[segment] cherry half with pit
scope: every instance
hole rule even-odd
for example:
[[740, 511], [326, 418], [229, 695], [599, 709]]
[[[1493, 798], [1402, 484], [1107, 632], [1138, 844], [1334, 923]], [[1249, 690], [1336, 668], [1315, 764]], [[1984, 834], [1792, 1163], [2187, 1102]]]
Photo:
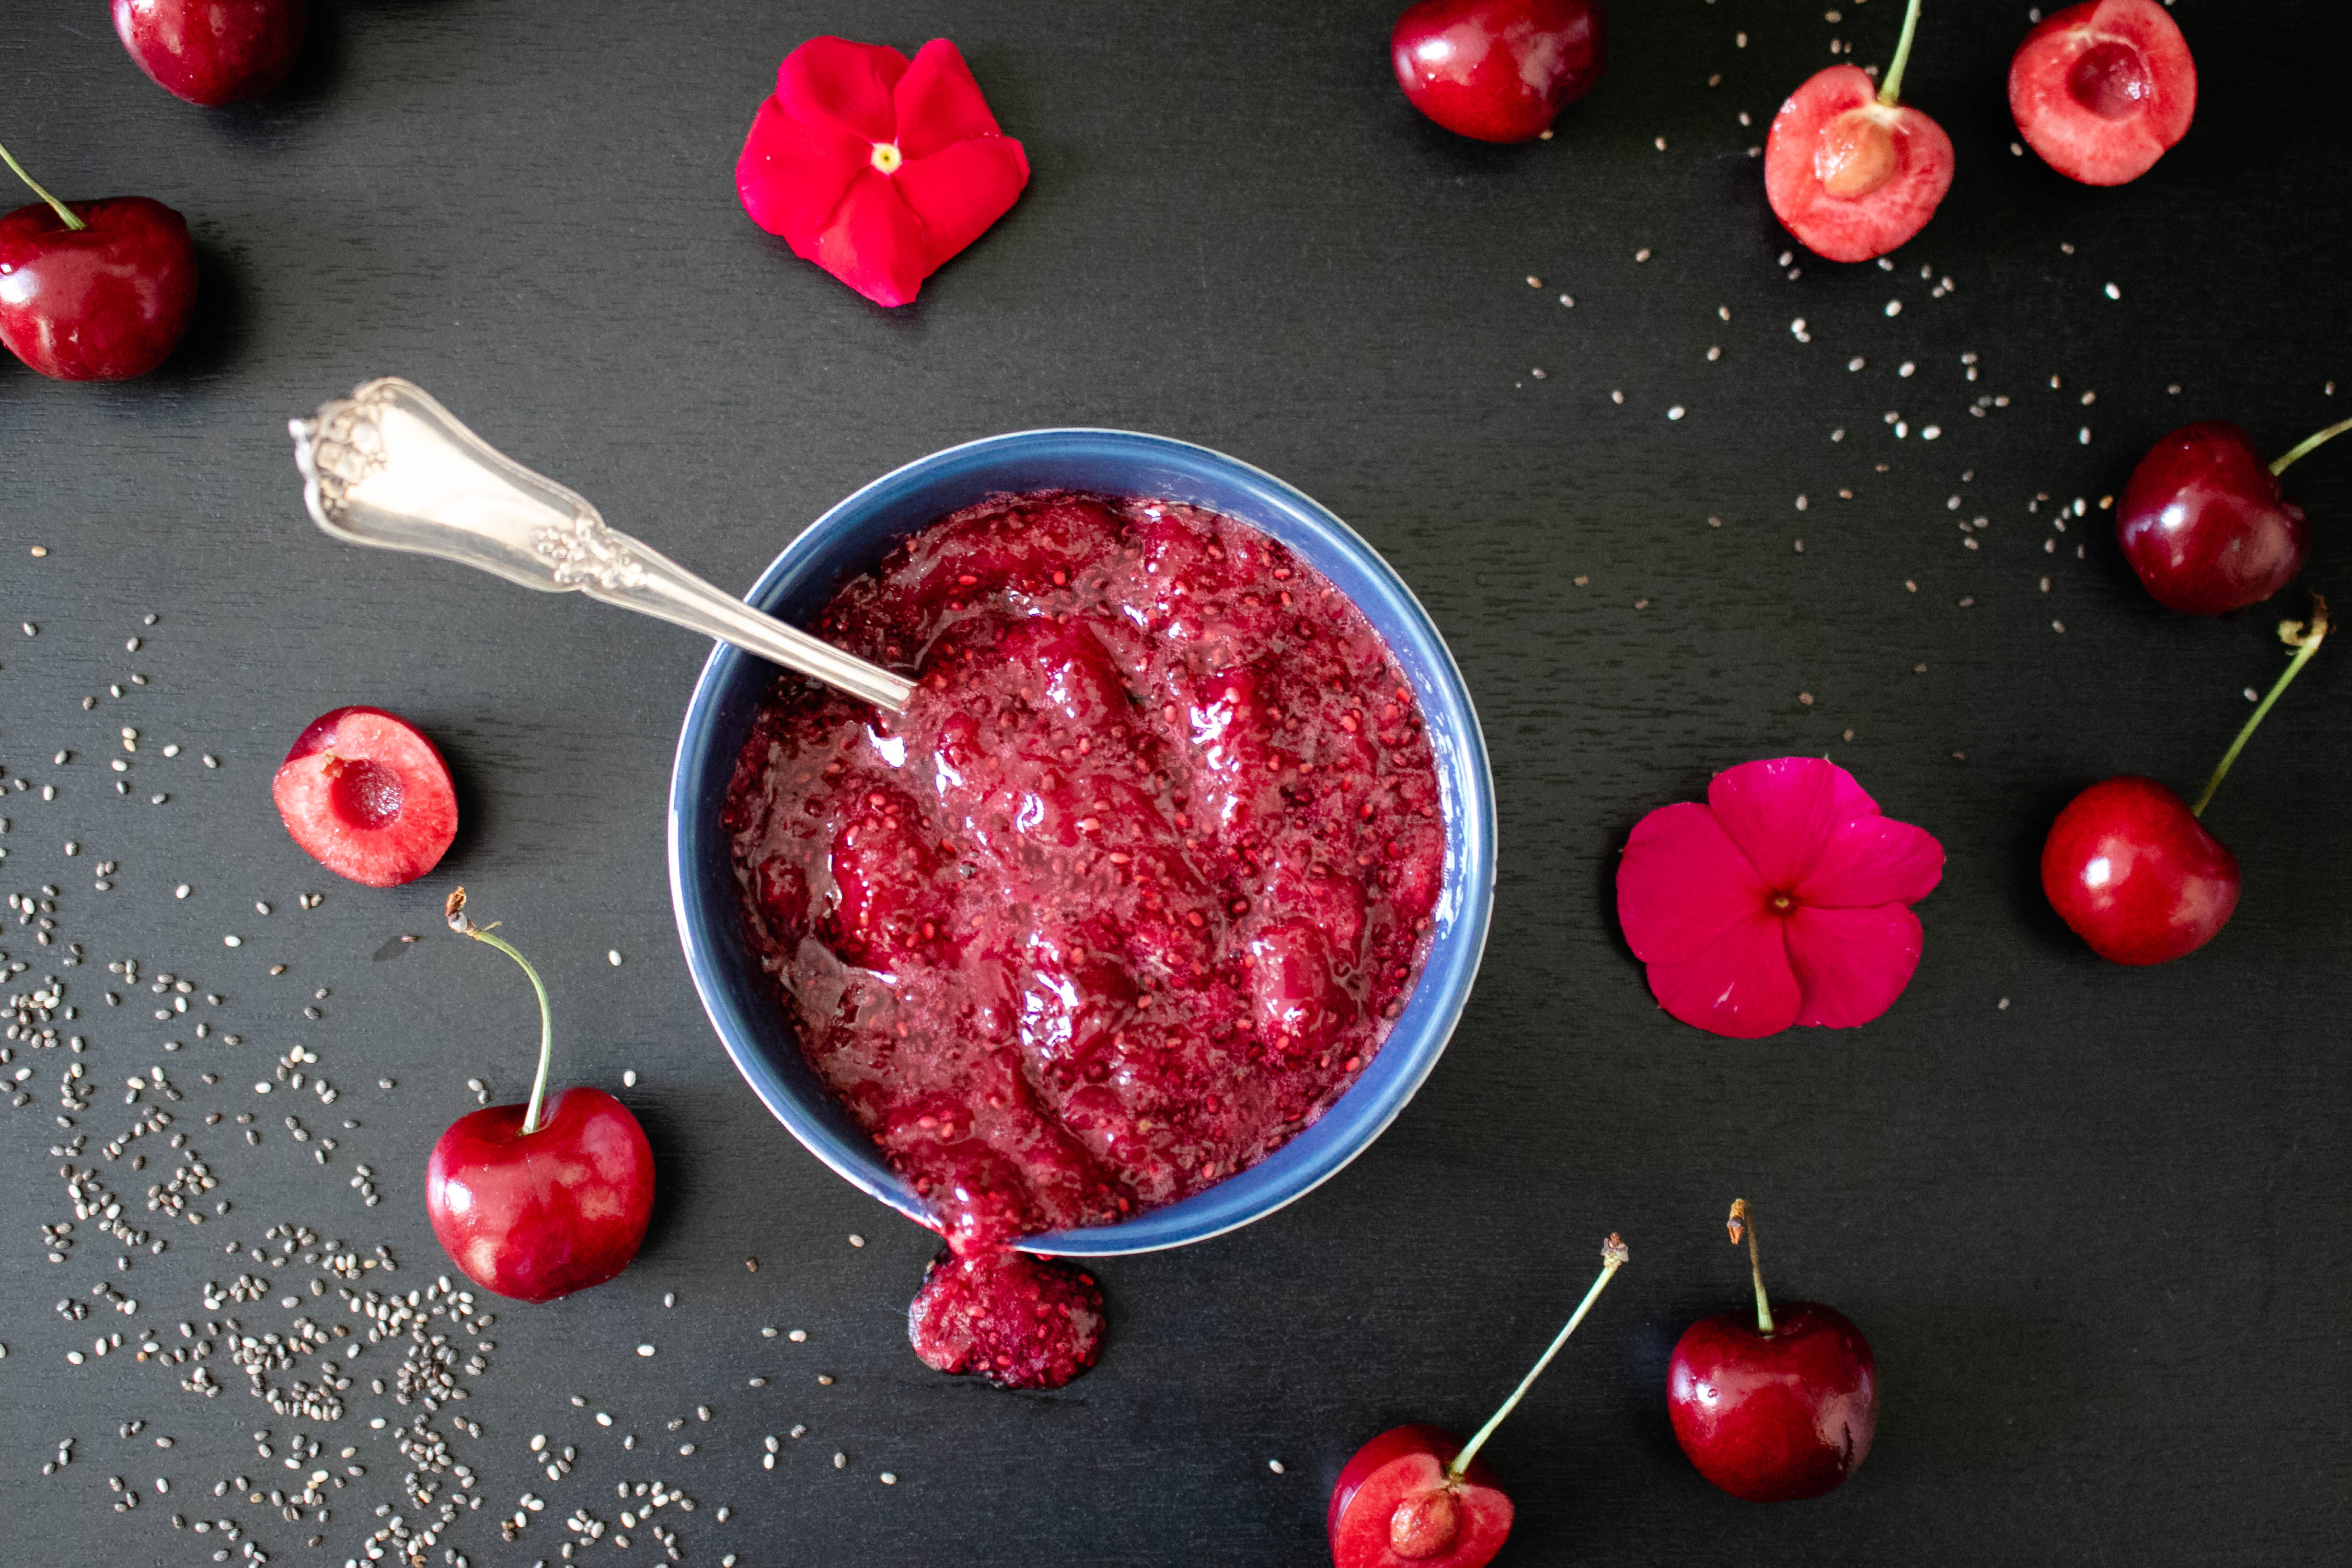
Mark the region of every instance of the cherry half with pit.
[[1342, 1468], [1327, 1508], [1327, 1529], [1335, 1568], [1484, 1568], [1503, 1546], [1515, 1519], [1514, 1505], [1479, 1451], [1551, 1363], [1630, 1255], [1624, 1241], [1613, 1232], [1601, 1246], [1602, 1268], [1573, 1314], [1507, 1400], [1465, 1444], [1440, 1426], [1419, 1424], [1391, 1428], [1362, 1446]]
[[288, 831], [299, 846], [327, 869], [362, 885], [386, 889], [414, 881], [436, 868], [455, 839], [458, 819], [454, 784], [440, 752], [415, 725], [386, 710], [350, 705], [320, 716], [300, 732], [273, 780], [273, 796]]
[[1933, 118], [1901, 102], [1901, 87], [1919, 18], [1921, 0], [1910, 0], [1895, 57], [1881, 85], [1859, 67], [1844, 63], [1818, 72], [1791, 93], [1771, 122], [1764, 153], [1766, 196], [1777, 218], [1809, 249], [1829, 260], [1857, 263], [1884, 256], [1908, 241], [1929, 221], [1950, 186], [1954, 160], [1951, 141]]

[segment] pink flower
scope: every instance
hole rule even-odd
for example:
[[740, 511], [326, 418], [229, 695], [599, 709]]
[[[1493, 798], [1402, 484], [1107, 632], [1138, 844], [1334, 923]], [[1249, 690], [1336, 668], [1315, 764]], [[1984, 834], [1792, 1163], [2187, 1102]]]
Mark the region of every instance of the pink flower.
[[738, 196], [755, 222], [869, 300], [887, 307], [913, 301], [924, 279], [972, 242], [1009, 209], [1027, 184], [1029, 166], [1021, 142], [1003, 135], [961, 55], [948, 39], [927, 42], [911, 63], [894, 48], [821, 36], [794, 49], [781, 64], [776, 92], [761, 104], [737, 166]]
[[1617, 879], [1620, 922], [1660, 1005], [1676, 1018], [1713, 1033], [1748, 1039], [1772, 1035], [1796, 1024], [1844, 1027], [1870, 1022], [1890, 1007], [1915, 973], [1922, 947], [1922, 925], [1909, 909], [1938, 883], [1945, 854], [1937, 841], [1922, 828], [1887, 819], [1847, 772], [1820, 758], [1787, 757], [1748, 763], [1716, 775], [1706, 805], [1681, 803], [1652, 811], [1636, 826], [1622, 854]]

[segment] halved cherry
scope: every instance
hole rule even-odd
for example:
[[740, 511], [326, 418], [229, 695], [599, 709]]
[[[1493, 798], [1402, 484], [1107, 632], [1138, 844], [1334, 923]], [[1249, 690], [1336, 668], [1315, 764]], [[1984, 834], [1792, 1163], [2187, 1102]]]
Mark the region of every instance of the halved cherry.
[[2054, 170], [2083, 184], [2105, 186], [2126, 184], [2145, 173], [2186, 133], [2193, 119], [2197, 92], [2196, 66], [2177, 23], [2156, 0], [2088, 0], [2055, 14], [2031, 31], [2012, 58], [2009, 80], [2010, 103], [2021, 137]]
[[1939, 125], [1922, 111], [1899, 104], [1899, 87], [1917, 21], [1918, 5], [1914, 1], [1884, 88], [1853, 64], [1832, 67], [1810, 78], [1784, 103], [1769, 132], [1765, 155], [1766, 191], [1774, 214], [1801, 243], [1827, 259], [1848, 262], [1870, 260], [1895, 249], [1924, 227], [1948, 190], [1953, 172], [1953, 145]]
[[1602, 1269], [1569, 1321], [1507, 1399], [1465, 1445], [1444, 1429], [1424, 1424], [1391, 1428], [1362, 1446], [1341, 1470], [1327, 1508], [1327, 1528], [1335, 1568], [1485, 1568], [1505, 1543], [1513, 1522], [1515, 1508], [1492, 1471], [1477, 1454], [1557, 1355], [1629, 1255], [1621, 1237], [1612, 1233], [1602, 1247]]
[[330, 871], [366, 886], [391, 887], [415, 880], [433, 869], [455, 838], [458, 812], [449, 770], [433, 743], [410, 722], [381, 709], [352, 705], [322, 715], [301, 732], [274, 778], [273, 795], [290, 837]]
[[1365, 1444], [1349, 1461], [1336, 1484], [1326, 1516], [1334, 1563], [1345, 1568], [1475, 1568], [1490, 1561], [1509, 1534], [1516, 1510], [1489, 1465], [1475, 1458], [1460, 1478], [1451, 1476], [1446, 1467], [1462, 1449], [1461, 1439], [1435, 1426], [1413, 1425], [1391, 1429]]

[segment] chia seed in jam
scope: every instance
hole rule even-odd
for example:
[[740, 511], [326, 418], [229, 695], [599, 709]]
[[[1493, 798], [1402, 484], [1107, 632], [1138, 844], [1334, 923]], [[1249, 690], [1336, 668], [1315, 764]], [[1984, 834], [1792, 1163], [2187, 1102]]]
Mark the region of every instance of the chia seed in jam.
[[[922, 1198], [959, 1259], [1047, 1230], [1109, 1224], [1197, 1193], [1273, 1152], [1327, 1110], [1378, 1050], [1424, 963], [1445, 858], [1437, 776], [1418, 710], [1388, 647], [1350, 601], [1276, 541], [1232, 519], [1175, 503], [1055, 491], [989, 500], [921, 530], [835, 594], [815, 628], [828, 642], [919, 679], [915, 700], [897, 718], [790, 677], [759, 714], [730, 784], [726, 814], [753, 948], [795, 1017], [805, 1058]], [[1029, 1358], [1068, 1377], [1091, 1362], [1097, 1311], [1083, 1355]], [[1068, 1306], [1093, 1288], [1030, 1279], [1024, 1287]], [[948, 1280], [940, 1265], [924, 1292], [985, 1286]]]

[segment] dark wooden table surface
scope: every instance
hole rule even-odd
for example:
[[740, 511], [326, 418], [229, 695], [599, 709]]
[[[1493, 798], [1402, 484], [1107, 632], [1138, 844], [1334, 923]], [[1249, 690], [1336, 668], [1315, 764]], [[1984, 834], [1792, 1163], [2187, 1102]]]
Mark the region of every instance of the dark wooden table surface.
[[[97, 0], [19, 0], [0, 27], [0, 136], [65, 195], [147, 193], [187, 213], [205, 256], [202, 319], [163, 373], [119, 387], [59, 386], [0, 363], [0, 739], [8, 891], [54, 895], [54, 945], [11, 920], [12, 998], [54, 977], [84, 1053], [16, 1048], [31, 1104], [0, 1111], [0, 1457], [12, 1563], [344, 1563], [394, 1515], [423, 1527], [394, 1436], [423, 1415], [485, 1497], [418, 1560], [552, 1564], [579, 1507], [606, 1527], [583, 1562], [666, 1561], [614, 1489], [658, 1479], [697, 1501], [654, 1514], [689, 1563], [1313, 1564], [1330, 1479], [1357, 1443], [1402, 1418], [1475, 1425], [1544, 1344], [1615, 1227], [1634, 1263], [1489, 1453], [1519, 1502], [1510, 1563], [2317, 1562], [2346, 1500], [2347, 1010], [2352, 1007], [2352, 648], [2320, 656], [2208, 816], [2245, 866], [2243, 905], [2209, 950], [2148, 973], [2097, 962], [2048, 912], [2032, 871], [2046, 822], [2074, 789], [2123, 770], [2194, 788], [2282, 660], [2271, 626], [2304, 590], [2231, 623], [2173, 617], [2137, 590], [2098, 509], [2155, 435], [2195, 416], [2239, 420], [2273, 451], [2352, 410], [2352, 134], [2334, 7], [2181, 3], [2202, 89], [2189, 137], [2137, 184], [2095, 192], [2012, 153], [2002, 82], [2023, 4], [1932, 5], [1907, 85], [1958, 149], [1951, 198], [1890, 270], [1785, 258], [1752, 153], [1782, 95], [1850, 37], [1862, 62], [1889, 54], [1899, 7], [1669, 0], [1616, 6], [1608, 74], [1547, 144], [1488, 149], [1422, 122], [1388, 77], [1389, 5], [324, 0], [310, 56], [276, 100], [209, 114], [163, 97], [123, 57]], [[1422, 1096], [1372, 1151], [1309, 1200], [1217, 1242], [1106, 1266], [1117, 1326], [1099, 1368], [1055, 1395], [1017, 1396], [930, 1374], [906, 1347], [902, 1310], [933, 1242], [826, 1173], [763, 1113], [709, 1032], [676, 949], [662, 864], [663, 801], [679, 713], [706, 647], [674, 629], [434, 563], [340, 548], [302, 518], [283, 422], [373, 374], [413, 376], [499, 443], [722, 584], [746, 584], [801, 525], [878, 472], [964, 437], [1055, 422], [1126, 426], [1210, 443], [1285, 476], [1352, 521], [1418, 589], [1461, 658], [1492, 742], [1504, 835], [1495, 936], [1461, 1032]], [[550, 975], [562, 1076], [622, 1092], [653, 1135], [663, 1195], [646, 1252], [618, 1281], [550, 1308], [501, 1307], [467, 1399], [431, 1413], [368, 1392], [401, 1352], [370, 1349], [338, 1421], [273, 1413], [216, 1343], [209, 1399], [136, 1350], [235, 1316], [251, 1336], [348, 1319], [266, 1232], [290, 1226], [398, 1262], [360, 1287], [424, 1290], [445, 1270], [419, 1198], [425, 1151], [475, 1095], [526, 1092], [533, 1032], [527, 987], [435, 919], [458, 880]], [[1743, 1045], [1683, 1028], [1655, 1009], [1613, 920], [1612, 860], [1633, 821], [1743, 759], [1826, 752], [1949, 850], [1916, 979], [1880, 1022]], [[873, 310], [750, 225], [730, 184], [740, 135], [786, 50], [824, 30], [901, 46], [952, 36], [1036, 172], [1022, 203], [905, 310]], [[1676, 1450], [1663, 1406], [1666, 1354], [1686, 1321], [1742, 1300], [1722, 1210], [1755, 1199], [1779, 1290], [1837, 1304], [1874, 1340], [1886, 1393], [1869, 1465], [1826, 1501], [1757, 1508], [1714, 1492]], [[341, 884], [294, 848], [269, 804], [270, 771], [305, 721], [346, 701], [408, 712], [452, 759], [466, 824], [439, 871], [393, 893]], [[2309, 585], [2352, 595], [2352, 453], [2338, 447], [2292, 476], [2316, 524]], [[74, 1221], [61, 1167], [93, 1170], [161, 1254], [78, 1221], [59, 1264], [41, 1226]], [[216, 1175], [198, 1228], [144, 1205], [192, 1150]], [[299, 1044], [340, 1099], [252, 1091]], [[341, 1480], [325, 1523], [271, 1504], [318, 1468]], [[99, 1151], [159, 1106], [175, 1120], [109, 1163]], [[495, 1524], [526, 1489], [548, 1500], [511, 1545]], [[191, 1013], [156, 1020], [160, 973], [190, 981]], [[542, 1432], [577, 1465], [550, 1482], [526, 1446]], [[259, 1300], [203, 1303], [243, 1272], [269, 1281]], [[96, 1091], [62, 1111], [58, 1077], [78, 1059]]]

